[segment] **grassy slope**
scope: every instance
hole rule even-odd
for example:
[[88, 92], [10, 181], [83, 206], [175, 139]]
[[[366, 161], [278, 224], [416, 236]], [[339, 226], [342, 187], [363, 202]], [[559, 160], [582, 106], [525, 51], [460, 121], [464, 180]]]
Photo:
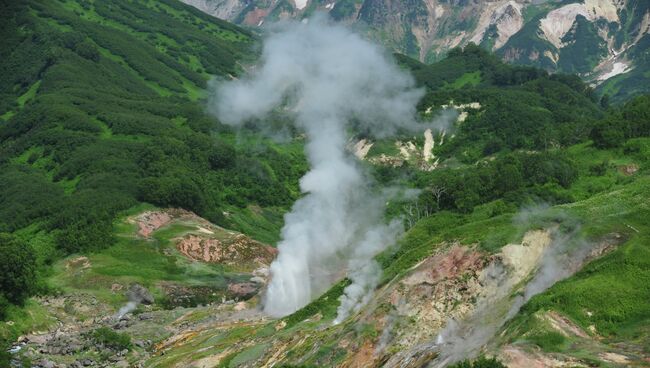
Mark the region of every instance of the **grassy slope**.
[[[226, 288], [228, 279], [238, 279], [238, 274], [221, 265], [207, 264], [190, 261], [176, 250], [171, 239], [196, 231], [196, 227], [191, 224], [173, 223], [155, 231], [150, 240], [145, 240], [137, 236], [136, 224], [127, 223], [125, 217], [115, 222], [115, 234], [118, 240], [112, 247], [89, 255], [90, 269], [86, 271], [67, 266], [75, 257], [70, 257], [58, 262], [54, 265], [53, 274], [48, 280], [53, 287], [68, 292], [88, 292], [116, 306], [124, 303], [123, 295], [110, 292], [111, 284], [118, 283], [126, 285], [136, 282], [152, 289], [157, 297], [163, 297], [163, 292], [158, 288], [161, 283], [175, 283], [194, 286], [212, 286], [215, 290]], [[125, 216], [136, 214], [146, 209], [155, 209], [148, 206], [138, 206], [127, 212]]]

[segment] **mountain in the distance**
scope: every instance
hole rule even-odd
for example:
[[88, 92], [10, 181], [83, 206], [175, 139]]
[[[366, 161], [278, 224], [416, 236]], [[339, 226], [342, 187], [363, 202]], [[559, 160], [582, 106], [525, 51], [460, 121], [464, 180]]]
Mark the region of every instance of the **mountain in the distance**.
[[451, 49], [471, 42], [495, 52], [509, 62], [541, 67], [552, 72], [576, 73], [619, 101], [645, 89], [650, 83], [640, 83], [648, 78], [649, 62], [647, 57], [650, 40], [650, 2], [643, 0], [567, 0], [563, 1], [495, 0], [286, 0], [183, 0], [207, 13], [242, 25], [257, 26], [280, 19], [302, 19], [318, 11], [327, 12], [335, 20], [353, 25], [389, 47], [425, 62], [432, 62], [440, 59]]

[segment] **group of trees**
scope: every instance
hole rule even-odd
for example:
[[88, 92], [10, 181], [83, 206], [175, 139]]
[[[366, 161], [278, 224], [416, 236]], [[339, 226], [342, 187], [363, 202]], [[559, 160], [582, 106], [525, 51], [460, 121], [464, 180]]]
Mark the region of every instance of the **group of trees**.
[[[501, 155], [492, 160], [483, 160], [474, 165], [462, 168], [442, 168], [430, 172], [412, 171], [408, 180], [418, 188], [423, 188], [417, 199], [401, 204], [400, 212], [404, 217], [409, 227], [420, 219], [442, 210], [448, 210], [464, 213], [471, 213], [476, 206], [500, 199], [503, 203], [502, 210], [518, 207], [528, 202], [541, 201], [549, 203], [562, 203], [572, 200], [565, 195], [563, 190], [569, 187], [578, 177], [578, 171], [574, 162], [562, 151], [546, 151], [537, 153], [517, 152]], [[391, 180], [395, 177], [386, 176], [383, 180]], [[397, 172], [399, 176], [404, 172]]]
[[505, 368], [505, 365], [495, 358], [487, 358], [482, 356], [474, 360], [465, 360], [454, 364], [449, 367], [451, 368]]
[[420, 103], [420, 110], [447, 104], [464, 104], [478, 102], [482, 108], [466, 110], [470, 114], [461, 125], [452, 127], [456, 139], [436, 148], [436, 155], [444, 157], [454, 156], [468, 163], [474, 163], [482, 157], [504, 151], [517, 150], [543, 150], [577, 143], [588, 139], [593, 122], [601, 117], [603, 112], [592, 89], [576, 76], [557, 74], [551, 75], [537, 68], [509, 65], [480, 47], [471, 44], [465, 47], [451, 50], [447, 58], [435, 64], [425, 65], [404, 56], [398, 57], [401, 64], [411, 69], [418, 83], [427, 88], [427, 93]]
[[[549, 203], [564, 203], [572, 200], [566, 189], [579, 177], [578, 168], [561, 148], [590, 140], [598, 148], [611, 148], [620, 146], [629, 138], [650, 136], [650, 96], [640, 96], [621, 107], [607, 105], [606, 98], [599, 104], [593, 90], [576, 76], [559, 74], [550, 75], [540, 69], [509, 65], [475, 45], [450, 50], [448, 58], [436, 64], [425, 65], [404, 56], [397, 57], [401, 64], [414, 71], [417, 81], [428, 89], [420, 105], [421, 110], [450, 103], [461, 104], [479, 102], [481, 108], [464, 110], [470, 114], [463, 122], [455, 124], [447, 133], [455, 136], [433, 150], [437, 158], [461, 161], [430, 172], [421, 172], [409, 167], [375, 169], [376, 176], [381, 181], [403, 180], [423, 190], [416, 200], [399, 204], [399, 208], [391, 210], [405, 216], [407, 225], [412, 225], [418, 220], [443, 209], [468, 214], [478, 205], [498, 200], [504, 205], [496, 207], [513, 209], [531, 201], [543, 201]], [[602, 174], [603, 167], [593, 167], [596, 171]], [[480, 79], [475, 79], [476, 72], [480, 73]]]
[[37, 276], [35, 255], [29, 244], [19, 240], [10, 234], [6, 233], [0, 233], [0, 253], [3, 258], [0, 264], [0, 319], [5, 317], [6, 309], [10, 304], [22, 305], [26, 298], [34, 293], [37, 287], [36, 276]]
[[650, 95], [646, 95], [637, 97], [620, 107], [613, 106], [605, 117], [597, 122], [591, 131], [590, 136], [596, 146], [600, 148], [614, 148], [622, 146], [628, 139], [633, 138], [650, 136]]

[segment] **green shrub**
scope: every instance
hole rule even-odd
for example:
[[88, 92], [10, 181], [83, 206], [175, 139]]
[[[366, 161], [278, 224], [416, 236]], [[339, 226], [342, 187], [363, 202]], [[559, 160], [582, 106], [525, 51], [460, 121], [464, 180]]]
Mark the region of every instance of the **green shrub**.
[[36, 282], [37, 278], [36, 269], [36, 258], [34, 254], [34, 250], [26, 243], [9, 234], [0, 233], [0, 318], [4, 318], [4, 311], [8, 302], [19, 305], [23, 303], [27, 297], [33, 294], [36, 290]]
[[120, 333], [116, 332], [109, 328], [105, 327], [100, 327], [92, 332], [91, 336], [96, 343], [104, 346], [105, 347], [116, 351], [129, 350], [132, 348], [131, 338], [128, 334], [124, 333]]
[[558, 351], [564, 344], [566, 340], [565, 336], [558, 332], [554, 331], [545, 332], [534, 334], [530, 337], [530, 341], [541, 348], [545, 351]]
[[478, 359], [474, 360], [467, 360], [451, 365], [450, 368], [506, 368], [506, 366], [494, 358], [479, 357]]

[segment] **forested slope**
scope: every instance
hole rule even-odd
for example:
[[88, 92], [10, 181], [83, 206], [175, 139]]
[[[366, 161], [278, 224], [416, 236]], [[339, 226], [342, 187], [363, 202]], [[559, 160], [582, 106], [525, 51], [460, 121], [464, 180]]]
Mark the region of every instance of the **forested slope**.
[[[2, 31], [0, 69], [0, 189], [0, 232], [14, 233], [34, 247], [24, 253], [35, 253], [38, 265], [49, 263], [62, 255], [105, 248], [113, 243], [112, 226], [116, 214], [140, 202], [186, 208], [222, 225], [250, 230], [265, 241], [274, 241], [280, 221], [277, 208], [289, 206], [297, 195], [297, 180], [305, 167], [300, 144], [279, 146], [244, 134], [237, 140], [234, 133], [206, 115], [201, 100], [210, 76], [230, 77], [242, 71], [241, 61], [251, 60], [253, 37], [250, 33], [175, 1], [118, 1], [105, 2], [47, 1], [2, 2]], [[245, 208], [251, 205], [266, 207], [255, 214]], [[32, 291], [8, 299], [18, 303]], [[247, 224], [252, 221], [260, 222], [256, 229]]]

